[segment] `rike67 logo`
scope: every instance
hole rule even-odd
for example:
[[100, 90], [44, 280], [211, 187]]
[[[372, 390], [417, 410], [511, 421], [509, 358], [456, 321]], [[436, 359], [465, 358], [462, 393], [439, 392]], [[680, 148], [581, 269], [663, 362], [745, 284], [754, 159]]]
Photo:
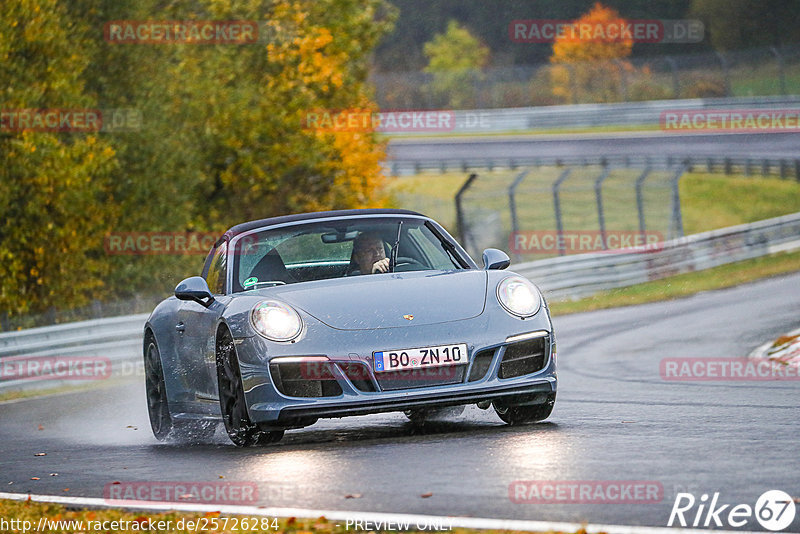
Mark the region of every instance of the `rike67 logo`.
[[789, 494], [780, 490], [770, 490], [765, 492], [757, 499], [754, 507], [747, 504], [732, 505], [719, 503], [719, 492], [714, 493], [710, 501], [708, 494], [702, 494], [698, 501], [692, 493], [678, 493], [672, 508], [667, 526], [670, 527], [674, 524], [684, 527], [690, 526], [695, 527], [721, 527], [725, 526], [737, 528], [744, 527], [753, 517], [765, 529], [772, 531], [779, 531], [789, 527], [795, 518], [796, 508], [794, 500]]

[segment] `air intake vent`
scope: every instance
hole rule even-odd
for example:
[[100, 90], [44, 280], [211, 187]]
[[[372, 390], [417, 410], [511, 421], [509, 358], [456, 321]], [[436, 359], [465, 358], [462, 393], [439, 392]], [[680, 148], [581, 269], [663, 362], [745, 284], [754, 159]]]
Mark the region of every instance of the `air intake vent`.
[[546, 336], [524, 341], [507, 346], [502, 360], [498, 374], [498, 378], [509, 378], [516, 377], [537, 372], [542, 370], [546, 363], [546, 352], [549, 342], [549, 337]]
[[483, 379], [486, 375], [488, 371], [495, 354], [495, 349], [489, 349], [478, 352], [475, 356], [468, 380], [470, 382], [477, 381]]
[[304, 398], [315, 397], [334, 397], [342, 394], [342, 390], [331, 371], [331, 363], [309, 362], [297, 363], [270, 363], [269, 368], [274, 383], [279, 392], [287, 396]]

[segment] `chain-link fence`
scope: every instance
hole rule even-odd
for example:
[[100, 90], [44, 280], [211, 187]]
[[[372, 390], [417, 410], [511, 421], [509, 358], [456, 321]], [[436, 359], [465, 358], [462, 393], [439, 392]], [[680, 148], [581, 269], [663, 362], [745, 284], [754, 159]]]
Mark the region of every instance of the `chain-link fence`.
[[462, 244], [474, 258], [480, 258], [483, 250], [490, 247], [508, 251], [517, 263], [555, 256], [641, 247], [684, 235], [677, 184], [686, 169], [681, 165], [671, 168], [629, 168], [597, 165], [534, 167], [498, 170], [465, 176], [465, 181], [453, 202], [446, 202], [421, 195], [402, 194], [395, 197], [401, 206], [420, 211], [436, 219], [461, 239]]
[[472, 109], [505, 108], [566, 104], [744, 96], [786, 95], [796, 93], [800, 83], [800, 46], [761, 48], [735, 52], [663, 56], [588, 63], [558, 64], [545, 63], [537, 65], [502, 67], [468, 72], [435, 74], [420, 72], [375, 73], [370, 78], [376, 88], [376, 98], [381, 109]]

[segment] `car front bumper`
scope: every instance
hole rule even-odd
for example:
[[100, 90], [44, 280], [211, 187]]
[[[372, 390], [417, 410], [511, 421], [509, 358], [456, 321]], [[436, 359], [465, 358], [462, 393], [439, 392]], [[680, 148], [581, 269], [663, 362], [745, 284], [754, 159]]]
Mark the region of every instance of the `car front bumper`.
[[[546, 307], [538, 315], [525, 320], [498, 313], [485, 314], [472, 319], [449, 323], [358, 331], [335, 330], [323, 325], [311, 323], [303, 339], [293, 344], [273, 344], [257, 336], [236, 340], [244, 388], [251, 420], [267, 428], [286, 428], [303, 425], [317, 418], [339, 417], [431, 407], [460, 405], [499, 400], [510, 405], [546, 403], [553, 397], [557, 388], [555, 341], [548, 313]], [[462, 372], [460, 381], [443, 384], [415, 384], [405, 388], [384, 389], [376, 379], [372, 363], [372, 351], [443, 345], [450, 343], [468, 343], [469, 363]], [[331, 371], [330, 380], [335, 380], [338, 386], [335, 396], [297, 397], [283, 394], [276, 385], [269, 368], [271, 362], [283, 357], [326, 359]], [[545, 348], [541, 367], [534, 372], [504, 379], [501, 369], [508, 347], [514, 344], [509, 338], [536, 331]], [[353, 362], [365, 366], [376, 391], [368, 391], [356, 386], [342, 369]], [[477, 364], [476, 355], [492, 353], [488, 367], [476, 380], [471, 370]]]

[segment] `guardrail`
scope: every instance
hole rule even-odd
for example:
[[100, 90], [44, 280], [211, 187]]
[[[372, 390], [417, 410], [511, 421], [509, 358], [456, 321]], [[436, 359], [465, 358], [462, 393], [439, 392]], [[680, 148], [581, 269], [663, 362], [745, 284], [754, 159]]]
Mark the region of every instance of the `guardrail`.
[[[775, 97], [751, 97], [662, 100], [620, 103], [563, 105], [516, 108], [461, 110], [453, 110], [455, 121], [455, 133], [466, 133], [471, 134], [527, 131], [605, 126], [626, 126], [659, 125], [661, 114], [667, 111], [734, 110], [783, 110], [800, 107], [800, 96], [779, 96]], [[404, 132], [385, 134], [390, 137], [415, 137], [425, 133]]]
[[[560, 257], [512, 265], [511, 269], [531, 279], [552, 299], [586, 296], [599, 291], [636, 284], [690, 271], [697, 271], [733, 262], [778, 252], [800, 250], [800, 212], [763, 221], [693, 235], [666, 242], [662, 251], [643, 253], [599, 253]], [[4, 359], [11, 357], [39, 358], [50, 356], [67, 356], [104, 357], [111, 361], [114, 372], [141, 368], [141, 343], [143, 326], [148, 314], [135, 315], [56, 325], [0, 334], [0, 372], [4, 368]], [[0, 373], [0, 390], [43, 388], [77, 382], [73, 380], [7, 380], [7, 372]]]
[[608, 252], [565, 256], [511, 265], [511, 269], [535, 282], [550, 299], [560, 299], [584, 297], [600, 291], [633, 285], [683, 273], [702, 270], [730, 263], [783, 251], [792, 251], [800, 249], [800, 212], [767, 220], [691, 235], [665, 242], [661, 250], [649, 252]]
[[141, 367], [142, 335], [144, 324], [149, 314], [132, 315], [61, 324], [12, 332], [0, 333], [0, 390], [19, 390], [40, 388], [44, 389], [71, 384], [85, 383], [89, 379], [62, 379], [52, 368], [45, 372], [39, 368], [35, 377], [19, 378], [10, 362], [24, 361], [28, 370], [27, 362], [45, 361], [49, 358], [84, 358], [91, 359], [101, 358], [111, 364], [110, 375], [119, 375], [125, 372], [135, 372]]

